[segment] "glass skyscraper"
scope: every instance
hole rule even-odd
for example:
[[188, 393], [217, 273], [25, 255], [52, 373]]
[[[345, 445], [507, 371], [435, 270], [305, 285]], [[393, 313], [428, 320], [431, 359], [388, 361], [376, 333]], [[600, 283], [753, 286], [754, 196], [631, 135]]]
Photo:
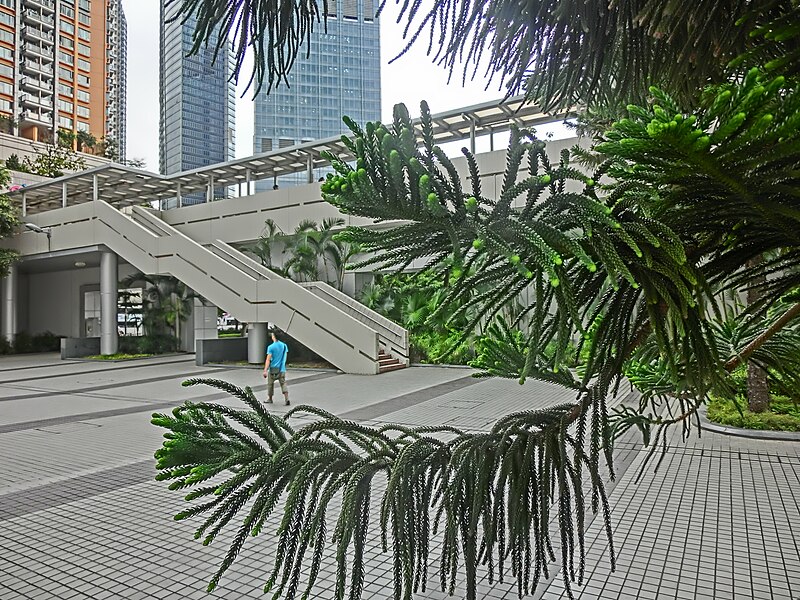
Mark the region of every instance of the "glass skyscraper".
[[[358, 123], [379, 120], [381, 116], [380, 49], [380, 31], [379, 20], [375, 18], [376, 4], [371, 0], [331, 0], [328, 4], [330, 13], [326, 33], [322, 24], [315, 28], [308, 58], [304, 47], [289, 76], [289, 88], [283, 83], [267, 95], [265, 89], [259, 92], [254, 103], [254, 155], [304, 142], [335, 136], [347, 131], [341, 117], [346, 114]], [[306, 173], [280, 177], [278, 183], [294, 184], [306, 182]]]
[[[195, 22], [192, 18], [183, 25], [180, 20], [166, 22], [177, 7], [177, 2], [170, 7], [170, 15], [166, 15], [165, 0], [161, 0], [160, 73], [160, 170], [162, 174], [171, 174], [233, 159], [235, 154], [235, 86], [229, 79], [232, 69], [232, 57], [229, 44], [213, 63], [214, 39], [196, 55], [186, 57], [192, 46], [192, 36]], [[183, 197], [184, 205], [206, 200], [201, 193]]]

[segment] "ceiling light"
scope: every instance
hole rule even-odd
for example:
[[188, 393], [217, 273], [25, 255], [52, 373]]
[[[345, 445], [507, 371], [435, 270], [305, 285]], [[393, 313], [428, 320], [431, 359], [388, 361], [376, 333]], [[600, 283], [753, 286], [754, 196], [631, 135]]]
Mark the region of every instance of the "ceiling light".
[[81, 268], [86, 266], [86, 263], [82, 261], [78, 261], [74, 263], [75, 268], [76, 267]]

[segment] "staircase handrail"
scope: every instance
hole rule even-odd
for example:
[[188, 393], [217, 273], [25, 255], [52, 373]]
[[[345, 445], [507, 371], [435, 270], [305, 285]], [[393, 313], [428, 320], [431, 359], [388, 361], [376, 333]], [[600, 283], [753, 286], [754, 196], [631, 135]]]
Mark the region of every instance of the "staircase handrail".
[[320, 281], [300, 282], [299, 285], [307, 289], [314, 288], [329, 302], [340, 307], [345, 306], [353, 317], [375, 330], [378, 334], [380, 343], [385, 347], [387, 352], [391, 353], [403, 363], [408, 364], [409, 360], [409, 335], [407, 330], [398, 324], [366, 306], [327, 283]]

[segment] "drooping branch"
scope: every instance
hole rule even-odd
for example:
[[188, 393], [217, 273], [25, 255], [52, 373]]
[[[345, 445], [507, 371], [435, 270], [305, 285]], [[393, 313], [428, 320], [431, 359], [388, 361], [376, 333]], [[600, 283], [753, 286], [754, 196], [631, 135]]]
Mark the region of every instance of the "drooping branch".
[[745, 362], [753, 354], [758, 350], [771, 338], [794, 319], [800, 315], [800, 302], [791, 307], [765, 331], [752, 341], [739, 353], [728, 361], [725, 365], [725, 369], [730, 372]]

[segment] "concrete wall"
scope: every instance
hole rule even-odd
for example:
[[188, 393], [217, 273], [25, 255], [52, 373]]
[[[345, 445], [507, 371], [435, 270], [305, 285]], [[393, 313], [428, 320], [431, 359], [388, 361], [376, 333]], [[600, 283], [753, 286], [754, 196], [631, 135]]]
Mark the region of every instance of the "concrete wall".
[[[0, 160], [6, 160], [11, 154], [16, 154], [21, 159], [25, 157], [29, 157], [33, 158], [38, 152], [42, 152], [46, 150], [47, 144], [41, 142], [37, 142], [24, 138], [5, 133], [0, 133]], [[103, 157], [82, 153], [78, 155], [86, 161], [87, 168], [91, 168], [112, 163], [109, 159]]]
[[82, 338], [77, 338], [71, 337], [69, 338], [62, 338], [61, 343], [61, 359], [76, 358], [80, 358], [88, 356], [100, 355], [100, 337]]
[[[26, 300], [21, 299], [21, 304], [27, 308], [24, 320], [20, 314], [20, 329], [33, 334], [49, 331], [68, 337], [81, 337], [83, 333], [83, 324], [81, 287], [100, 283], [99, 268], [88, 268], [39, 273], [29, 273], [20, 279], [21, 295], [25, 294]], [[136, 271], [130, 265], [119, 265], [119, 280]]]
[[212, 362], [235, 361], [246, 361], [248, 358], [248, 340], [245, 336], [240, 338], [204, 339], [196, 339], [196, 365], [200, 366]]
[[[219, 239], [231, 244], [253, 241], [260, 237], [266, 219], [273, 219], [284, 232], [291, 233], [302, 220], [311, 219], [319, 222], [328, 217], [342, 217], [347, 225], [367, 225], [371, 222], [367, 219], [342, 214], [334, 207], [321, 199], [320, 183], [316, 183], [258, 193], [253, 195], [168, 210], [159, 213], [162, 219], [198, 243], [207, 244]], [[482, 195], [494, 199], [501, 188], [506, 164], [506, 150], [497, 151], [476, 155], [481, 175]], [[558, 161], [562, 149], [573, 147], [577, 142], [577, 137], [547, 143], [547, 151], [551, 161]], [[458, 156], [453, 161], [467, 192], [470, 188], [466, 159]], [[521, 169], [517, 179], [522, 180], [528, 176], [526, 162]], [[281, 264], [280, 251], [274, 257], [276, 266]]]

